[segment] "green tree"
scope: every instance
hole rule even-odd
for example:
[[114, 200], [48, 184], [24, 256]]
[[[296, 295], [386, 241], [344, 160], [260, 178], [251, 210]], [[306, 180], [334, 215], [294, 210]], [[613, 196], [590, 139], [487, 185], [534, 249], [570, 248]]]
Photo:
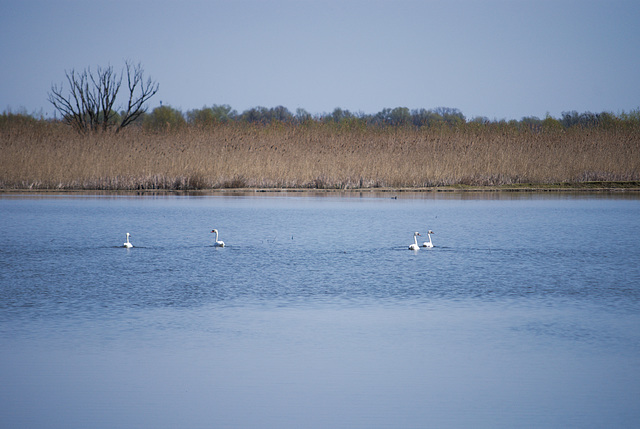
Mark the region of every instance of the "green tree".
[[434, 125], [443, 121], [442, 117], [434, 112], [433, 110], [429, 110], [422, 108], [420, 109], [416, 109], [411, 112], [411, 116], [413, 125], [417, 127], [428, 126]]
[[201, 109], [197, 109], [191, 110], [187, 112], [187, 123], [200, 127], [209, 127], [215, 125], [216, 121], [212, 109], [204, 107]]
[[178, 110], [166, 105], [157, 107], [149, 114], [145, 116], [144, 124], [144, 128], [156, 131], [167, 131], [180, 129], [185, 126], [186, 122], [184, 115]]
[[293, 120], [293, 116], [287, 108], [283, 106], [277, 106], [277, 107], [270, 109], [270, 121], [290, 122]]
[[405, 107], [397, 107], [392, 110], [391, 111], [389, 116], [390, 124], [396, 126], [403, 126], [411, 123], [411, 115], [409, 109]]
[[554, 118], [548, 113], [547, 113], [544, 120], [542, 122], [542, 126], [544, 131], [549, 132], [555, 132], [560, 131], [563, 129], [562, 125], [560, 121]]
[[242, 113], [241, 118], [244, 121], [254, 123], [261, 123], [265, 124], [269, 122], [269, 110], [265, 107], [259, 106], [247, 110]]
[[302, 108], [297, 108], [296, 111], [295, 117], [297, 121], [301, 123], [305, 123], [310, 121], [312, 120], [312, 116], [309, 112]]
[[434, 108], [434, 112], [441, 117], [444, 122], [450, 125], [455, 126], [461, 125], [466, 122], [466, 118], [458, 108], [439, 107], [435, 109]]
[[214, 117], [218, 122], [224, 123], [236, 119], [238, 115], [237, 111], [230, 106], [225, 104], [223, 105], [213, 105], [211, 109]]

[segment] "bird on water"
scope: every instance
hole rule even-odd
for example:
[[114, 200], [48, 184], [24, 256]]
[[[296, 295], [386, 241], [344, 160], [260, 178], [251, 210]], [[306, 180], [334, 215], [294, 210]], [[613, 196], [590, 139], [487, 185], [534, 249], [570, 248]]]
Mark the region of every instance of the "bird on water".
[[218, 231], [217, 229], [214, 229], [210, 232], [216, 234], [215, 238], [215, 242], [214, 246], [217, 247], [225, 247], [225, 243], [224, 242], [219, 240]]

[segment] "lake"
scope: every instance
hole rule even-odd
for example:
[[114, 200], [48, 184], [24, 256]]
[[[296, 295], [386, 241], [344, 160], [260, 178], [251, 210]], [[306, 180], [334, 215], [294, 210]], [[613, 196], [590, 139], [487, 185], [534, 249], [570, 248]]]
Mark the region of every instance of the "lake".
[[[0, 427], [13, 428], [514, 428], [639, 428], [640, 422], [640, 194], [502, 193], [397, 193], [344, 193], [248, 193], [183, 196], [161, 195], [0, 194]], [[408, 249], [417, 230], [421, 245], [430, 229], [435, 248]], [[227, 247], [214, 248], [214, 227]], [[123, 248], [127, 231], [134, 248]]]

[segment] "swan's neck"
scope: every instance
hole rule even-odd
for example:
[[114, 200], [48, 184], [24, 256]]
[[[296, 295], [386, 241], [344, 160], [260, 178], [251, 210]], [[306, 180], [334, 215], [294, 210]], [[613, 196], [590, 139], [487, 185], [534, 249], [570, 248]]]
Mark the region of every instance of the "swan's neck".
[[429, 241], [430, 245], [431, 243], [432, 245], [431, 234], [428, 234]]
[[218, 232], [216, 231], [215, 233], [216, 237], [215, 239], [217, 243], [218, 240]]
[[417, 247], [417, 236], [414, 235], [414, 245], [415, 243]]

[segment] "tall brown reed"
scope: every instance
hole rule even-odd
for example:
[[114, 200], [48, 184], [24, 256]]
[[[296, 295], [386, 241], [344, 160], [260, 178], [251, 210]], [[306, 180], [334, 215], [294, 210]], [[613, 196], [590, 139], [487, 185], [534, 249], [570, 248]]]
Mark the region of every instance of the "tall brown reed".
[[115, 134], [103, 133], [80, 135], [61, 124], [34, 123], [28, 124], [5, 124], [0, 127], [0, 188], [125, 190], [150, 189], [281, 188], [372, 188], [376, 187], [411, 188], [462, 184], [483, 186], [508, 184], [601, 181], [640, 181], [640, 132], [632, 128], [558, 130], [551, 132], [535, 132], [507, 126], [440, 128], [382, 128], [370, 127], [350, 128], [320, 123], [302, 125], [272, 124], [267, 126], [233, 123], [207, 128], [187, 127], [177, 131], [157, 133], [134, 129]]

